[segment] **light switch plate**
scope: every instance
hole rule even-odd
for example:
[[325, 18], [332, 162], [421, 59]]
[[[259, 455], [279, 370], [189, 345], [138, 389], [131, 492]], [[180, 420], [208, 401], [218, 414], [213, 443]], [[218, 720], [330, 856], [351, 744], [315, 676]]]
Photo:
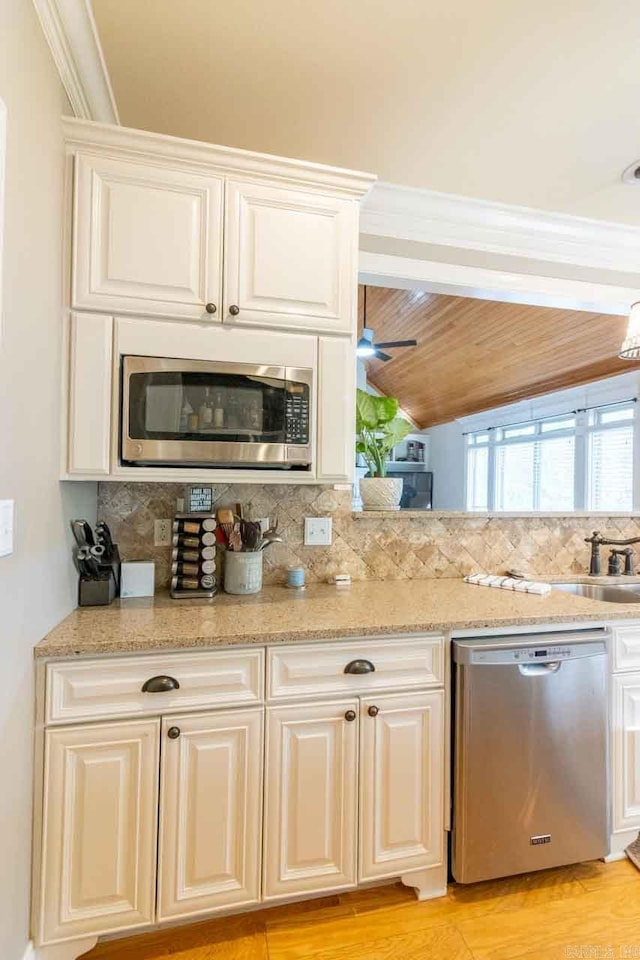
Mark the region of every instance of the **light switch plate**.
[[304, 545], [329, 546], [332, 542], [332, 517], [326, 517], [318, 518], [306, 517], [304, 527]]
[[13, 553], [14, 504], [14, 500], [0, 500], [0, 557], [7, 556]]

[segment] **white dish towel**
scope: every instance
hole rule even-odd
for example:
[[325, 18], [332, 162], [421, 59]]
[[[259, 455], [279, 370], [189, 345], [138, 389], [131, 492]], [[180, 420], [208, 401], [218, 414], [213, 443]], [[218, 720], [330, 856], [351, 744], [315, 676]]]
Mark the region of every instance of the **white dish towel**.
[[551, 592], [552, 588], [550, 584], [509, 577], [504, 577], [492, 575], [487, 575], [479, 573], [464, 577], [465, 582], [477, 585], [509, 590], [516, 592], [521, 592], [542, 595], [546, 595]]

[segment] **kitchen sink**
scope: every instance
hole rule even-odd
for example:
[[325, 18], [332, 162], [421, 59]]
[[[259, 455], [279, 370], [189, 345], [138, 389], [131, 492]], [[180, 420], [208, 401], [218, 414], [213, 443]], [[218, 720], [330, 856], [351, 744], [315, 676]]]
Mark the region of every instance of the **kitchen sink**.
[[556, 583], [551, 585], [555, 589], [596, 600], [613, 603], [640, 603], [640, 583], [628, 584], [603, 585], [580, 583]]

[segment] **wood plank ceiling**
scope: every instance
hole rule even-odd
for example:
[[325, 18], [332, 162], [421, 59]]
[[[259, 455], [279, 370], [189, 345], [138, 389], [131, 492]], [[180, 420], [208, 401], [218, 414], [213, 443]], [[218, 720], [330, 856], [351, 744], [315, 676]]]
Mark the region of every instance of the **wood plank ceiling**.
[[[640, 367], [640, 362], [621, 361], [617, 356], [626, 328], [626, 318], [587, 312], [524, 305], [367, 286], [367, 326], [374, 328], [376, 341], [417, 338], [417, 347], [388, 350], [393, 359], [386, 362], [373, 359], [366, 362], [368, 381], [381, 392], [398, 398], [405, 412], [422, 428], [535, 396], [619, 374]], [[359, 290], [359, 328], [363, 319], [363, 286]]]

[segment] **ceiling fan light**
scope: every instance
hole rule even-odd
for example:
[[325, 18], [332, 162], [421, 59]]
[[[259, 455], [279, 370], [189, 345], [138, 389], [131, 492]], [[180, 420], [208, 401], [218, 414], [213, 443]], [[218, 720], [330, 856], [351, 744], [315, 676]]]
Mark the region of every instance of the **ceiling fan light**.
[[633, 360], [640, 359], [640, 301], [631, 305], [626, 336], [619, 353], [619, 358]]
[[369, 358], [374, 356], [376, 351], [371, 342], [371, 341], [364, 337], [362, 337], [358, 342], [356, 349], [356, 356], [363, 358]]

